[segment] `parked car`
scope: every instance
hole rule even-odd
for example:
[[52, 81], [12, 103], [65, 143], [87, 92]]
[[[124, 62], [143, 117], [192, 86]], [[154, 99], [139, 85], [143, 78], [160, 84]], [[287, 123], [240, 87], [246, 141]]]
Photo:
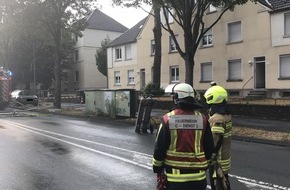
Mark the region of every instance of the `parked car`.
[[20, 103], [21, 104], [25, 104], [23, 105], [29, 104], [33, 104], [31, 105], [37, 106], [38, 104], [38, 98], [35, 94], [28, 90], [14, 90], [11, 94], [12, 101], [14, 100]]

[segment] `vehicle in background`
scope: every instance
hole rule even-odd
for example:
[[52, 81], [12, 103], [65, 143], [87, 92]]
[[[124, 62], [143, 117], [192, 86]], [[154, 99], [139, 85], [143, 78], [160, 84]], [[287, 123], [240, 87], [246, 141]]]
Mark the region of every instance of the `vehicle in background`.
[[35, 106], [39, 105], [38, 104], [38, 98], [32, 91], [26, 90], [15, 90], [11, 93], [11, 97], [13, 101], [16, 105], [19, 104], [17, 105], [21, 104], [24, 105], [31, 104]]
[[6, 108], [10, 102], [11, 98], [10, 94], [12, 90], [10, 89], [12, 88], [11, 85], [12, 78], [11, 77], [12, 74], [11, 71], [3, 69], [3, 67], [0, 67], [0, 110], [4, 110], [5, 106]]

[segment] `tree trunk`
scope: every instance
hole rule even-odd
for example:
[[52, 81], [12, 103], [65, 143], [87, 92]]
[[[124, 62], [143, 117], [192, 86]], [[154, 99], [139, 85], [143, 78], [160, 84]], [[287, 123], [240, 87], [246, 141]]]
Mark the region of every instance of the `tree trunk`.
[[[187, 9], [186, 9], [183, 20], [184, 22], [183, 26], [184, 28], [184, 37], [185, 53], [183, 58], [185, 62], [185, 70], [186, 68], [185, 77], [185, 82], [193, 86], [193, 80], [194, 62], [194, 58], [195, 52], [193, 46], [194, 43], [192, 29], [191, 16], [192, 18], [192, 12]], [[184, 2], [186, 2], [185, 6], [187, 7], [189, 6], [187, 1]]]
[[186, 71], [185, 76], [185, 83], [187, 83], [193, 86], [194, 86], [193, 79], [194, 75], [193, 74], [194, 65], [194, 61], [187, 55], [184, 60], [185, 60], [185, 67]]
[[[154, 9], [154, 26], [153, 31], [154, 35], [155, 47], [155, 51], [153, 67], [153, 82], [155, 89], [159, 89], [160, 88], [161, 64], [161, 38], [162, 34], [161, 30], [160, 9], [161, 8], [158, 8]], [[155, 2], [154, 0], [153, 3]]]
[[187, 29], [184, 35], [185, 49], [185, 55], [183, 58], [185, 62], [185, 70], [186, 68], [185, 77], [185, 82], [193, 86], [193, 80], [194, 62], [194, 55], [195, 55], [192, 43], [193, 43], [193, 37], [190, 28], [191, 28], [190, 21], [187, 22], [189, 23], [185, 23], [185, 26]]
[[190, 40], [193, 39], [189, 36], [185, 35], [185, 57], [184, 55], [185, 67], [186, 70], [185, 75], [185, 83], [187, 83], [193, 86], [194, 86], [193, 82], [193, 78], [194, 64], [194, 55]]
[[55, 68], [54, 72], [55, 78], [55, 100], [54, 104], [55, 108], [60, 109], [61, 109], [61, 74], [60, 76], [61, 70], [60, 66], [61, 60], [60, 53], [61, 35], [61, 26], [59, 22], [58, 29], [56, 30], [55, 43]]
[[56, 54], [55, 57], [55, 68], [54, 72], [55, 78], [55, 100], [54, 104], [55, 108], [56, 108], [60, 109], [61, 107], [61, 86], [60, 69], [60, 60], [59, 51], [59, 47], [55, 47]]

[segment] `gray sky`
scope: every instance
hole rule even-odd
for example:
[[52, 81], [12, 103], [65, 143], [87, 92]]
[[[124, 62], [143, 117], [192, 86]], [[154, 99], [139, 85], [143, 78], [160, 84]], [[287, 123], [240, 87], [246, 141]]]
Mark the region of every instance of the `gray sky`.
[[[111, 4], [111, 0], [97, 0], [98, 4], [101, 5], [100, 10], [104, 13], [120, 23], [129, 28], [130, 28], [136, 24], [148, 15], [148, 13], [147, 13], [141, 9], [131, 8], [112, 7]], [[150, 11], [150, 6], [144, 6], [143, 8], [148, 11]]]

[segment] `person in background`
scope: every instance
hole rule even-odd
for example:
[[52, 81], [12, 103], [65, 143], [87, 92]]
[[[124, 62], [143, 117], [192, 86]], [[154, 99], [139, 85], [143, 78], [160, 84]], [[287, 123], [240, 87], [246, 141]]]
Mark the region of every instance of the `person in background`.
[[210, 84], [212, 85], [210, 86], [216, 86], [218, 84], [214, 81], [213, 80]]
[[231, 164], [231, 149], [232, 127], [232, 122], [231, 115], [227, 107], [227, 100], [228, 96], [227, 92], [222, 86], [214, 85], [207, 90], [204, 95], [206, 103], [209, 107], [208, 113], [210, 118], [208, 120], [210, 124], [213, 137], [214, 141], [215, 149], [214, 153], [212, 157], [213, 161], [209, 168], [209, 172], [211, 184], [211, 190], [221, 189], [218, 186], [222, 186], [221, 190], [222, 189], [226, 189], [229, 190], [230, 188], [229, 176], [228, 175], [230, 170]]
[[172, 90], [173, 94], [173, 101], [175, 105], [175, 109], [164, 115], [157, 134], [155, 142], [155, 147], [153, 157], [153, 171], [160, 177], [164, 171], [167, 180], [167, 184], [166, 186], [167, 190], [191, 190], [195, 189], [200, 190], [205, 190], [207, 185], [206, 176], [206, 172], [214, 147], [214, 143], [209, 124], [205, 115], [198, 111], [202, 106], [195, 98], [195, 92], [191, 85], [185, 83], [181, 83], [174, 86]]

